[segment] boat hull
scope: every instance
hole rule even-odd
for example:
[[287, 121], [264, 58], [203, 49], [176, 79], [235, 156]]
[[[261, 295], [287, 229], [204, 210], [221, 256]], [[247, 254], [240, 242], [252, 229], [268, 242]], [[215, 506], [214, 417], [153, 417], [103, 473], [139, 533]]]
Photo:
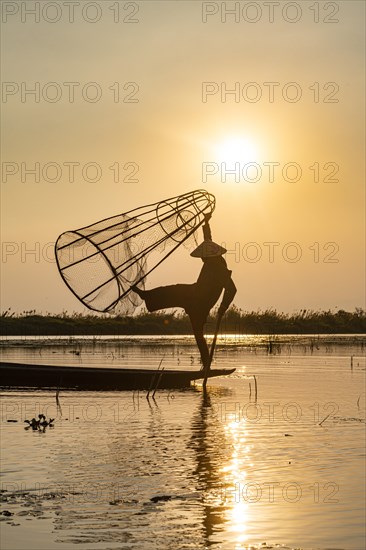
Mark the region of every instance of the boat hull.
[[[82, 367], [40, 365], [6, 362], [0, 362], [0, 387], [4, 389], [9, 388], [65, 389], [76, 390], [108, 391], [125, 390], [153, 390], [157, 387], [161, 389], [175, 389], [189, 387], [193, 380], [202, 379], [202, 371], [165, 370], [129, 369]], [[236, 369], [212, 369], [209, 374], [209, 378], [231, 374]]]

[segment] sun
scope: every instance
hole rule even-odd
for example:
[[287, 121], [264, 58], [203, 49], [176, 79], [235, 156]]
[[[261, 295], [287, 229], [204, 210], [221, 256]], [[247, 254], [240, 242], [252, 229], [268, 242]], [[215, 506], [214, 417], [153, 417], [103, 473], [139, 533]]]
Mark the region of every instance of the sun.
[[230, 164], [234, 164], [238, 162], [242, 165], [251, 162], [257, 162], [259, 152], [257, 144], [252, 139], [242, 136], [230, 136], [215, 145], [215, 154], [216, 162]]

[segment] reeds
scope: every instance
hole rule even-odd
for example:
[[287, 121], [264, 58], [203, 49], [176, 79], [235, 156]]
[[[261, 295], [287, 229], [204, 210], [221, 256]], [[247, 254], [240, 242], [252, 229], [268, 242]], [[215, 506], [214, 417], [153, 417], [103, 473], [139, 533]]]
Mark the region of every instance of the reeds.
[[[68, 313], [64, 311], [60, 314], [40, 314], [33, 310], [20, 313], [13, 313], [10, 309], [2, 312], [1, 335], [86, 335], [159, 334], [191, 334], [191, 326], [187, 315], [175, 312], [151, 313], [143, 312], [133, 317], [112, 316], [104, 314], [96, 314]], [[226, 312], [224, 326], [225, 332], [233, 334], [360, 334], [366, 333], [366, 311], [361, 308], [357, 308], [352, 312], [342, 310], [334, 311], [325, 311], [301, 310], [292, 314], [278, 312], [274, 309], [251, 311], [245, 311], [233, 306]], [[216, 317], [216, 310], [213, 310], [207, 321], [207, 326], [213, 325]]]

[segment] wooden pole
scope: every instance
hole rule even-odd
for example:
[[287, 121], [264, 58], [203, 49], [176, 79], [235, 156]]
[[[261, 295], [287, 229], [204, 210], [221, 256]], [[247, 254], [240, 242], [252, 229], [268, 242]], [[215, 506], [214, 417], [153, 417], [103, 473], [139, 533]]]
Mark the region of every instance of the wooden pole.
[[209, 362], [207, 366], [206, 366], [204, 370], [204, 374], [203, 389], [205, 390], [206, 388], [208, 376], [211, 366], [216, 345], [218, 335], [221, 322], [223, 315], [219, 314], [217, 318], [215, 332], [213, 340], [211, 345], [209, 357]]
[[[154, 373], [151, 380], [150, 387], [147, 393], [146, 397], [147, 401], [149, 399], [149, 395], [154, 385], [156, 379], [159, 374], [159, 371], [164, 358], [165, 357], [163, 357], [160, 362], [158, 368]], [[158, 380], [158, 384], [160, 381], [160, 377]], [[155, 395], [155, 392], [154, 393]]]
[[159, 385], [163, 374], [164, 368], [164, 366], [160, 372], [160, 375], [157, 381], [154, 391], [152, 395], [153, 400], [154, 398], [154, 397]]

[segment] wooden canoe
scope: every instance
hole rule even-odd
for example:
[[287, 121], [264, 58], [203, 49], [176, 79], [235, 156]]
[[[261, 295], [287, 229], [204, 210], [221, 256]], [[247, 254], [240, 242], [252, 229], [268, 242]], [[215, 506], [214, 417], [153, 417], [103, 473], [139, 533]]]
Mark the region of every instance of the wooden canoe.
[[[192, 380], [203, 379], [202, 371], [170, 370], [125, 369], [109, 368], [81, 367], [50, 365], [37, 365], [7, 362], [0, 362], [0, 388], [22, 388], [53, 389], [88, 390], [96, 391], [101, 390], [153, 390], [157, 385], [159, 389], [175, 389], [189, 387]], [[228, 375], [234, 372], [235, 368], [230, 369], [215, 369], [210, 371], [209, 378]]]

